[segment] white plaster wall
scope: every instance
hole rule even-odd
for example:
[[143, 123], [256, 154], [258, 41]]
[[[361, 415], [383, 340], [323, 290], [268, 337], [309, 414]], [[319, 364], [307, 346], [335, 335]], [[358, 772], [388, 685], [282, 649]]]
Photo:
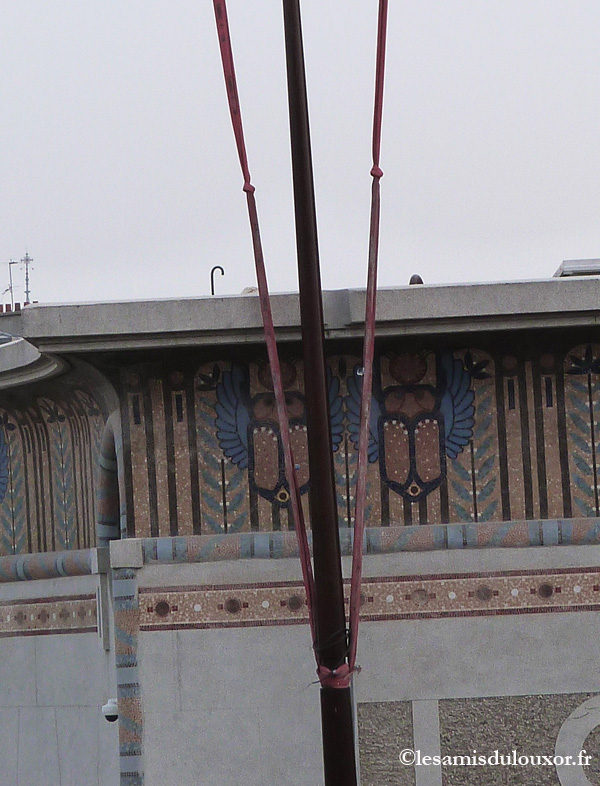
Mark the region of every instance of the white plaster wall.
[[[152, 632], [141, 633], [139, 654], [144, 716], [144, 757], [147, 786], [239, 786], [241, 775], [248, 786], [278, 783], [287, 786], [315, 786], [322, 783], [318, 687], [310, 684], [314, 673], [307, 626]], [[461, 697], [600, 692], [600, 675], [597, 642], [600, 625], [599, 612], [581, 612], [390, 622], [367, 622], [362, 625], [359, 655], [362, 672], [354, 679], [357, 702], [423, 700]]]
[[[145, 786], [261, 786], [275, 782], [284, 786], [317, 786], [322, 784], [319, 689], [314, 683], [314, 666], [308, 625], [176, 631], [140, 632], [138, 653], [144, 722]], [[597, 642], [600, 625], [599, 612], [581, 611], [394, 621], [364, 622], [361, 627], [358, 660], [363, 670], [355, 679], [355, 697], [358, 702], [411, 700], [425, 702], [461, 697], [600, 692], [600, 674]], [[466, 553], [400, 554], [366, 557], [364, 575], [381, 576], [584, 566], [598, 565], [599, 546], [526, 549], [496, 549]], [[137, 575], [141, 586], [174, 586], [262, 582], [298, 579], [299, 566], [295, 560], [251, 560], [209, 565], [167, 565], [142, 568]]]
[[[115, 696], [113, 651], [105, 652], [97, 633], [82, 633], [0, 638], [0, 786], [118, 786], [118, 724], [109, 724], [102, 718], [100, 708], [109, 696]], [[52, 597], [95, 593], [98, 576], [27, 582], [3, 585], [0, 592], [3, 601], [40, 597]]]
[[502, 616], [375, 622], [364, 623], [361, 627], [358, 657], [362, 670], [355, 680], [357, 702], [417, 700], [494, 696], [530, 695], [600, 691], [600, 656], [597, 643], [600, 630], [600, 612], [583, 612], [528, 614]]
[[322, 759], [320, 733], [319, 688], [311, 682], [316, 679], [308, 626], [152, 632], [141, 633], [138, 653], [143, 701], [145, 786], [240, 786], [262, 786], [273, 783], [283, 786], [316, 786], [322, 782]]

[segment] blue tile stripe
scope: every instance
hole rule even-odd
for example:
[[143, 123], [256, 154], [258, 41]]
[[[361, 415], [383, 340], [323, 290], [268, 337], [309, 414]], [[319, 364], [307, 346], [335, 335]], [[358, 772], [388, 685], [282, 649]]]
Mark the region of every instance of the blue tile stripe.
[[[422, 551], [552, 546], [569, 545], [600, 544], [600, 517], [587, 519], [514, 521], [480, 524], [476, 523], [375, 528], [365, 529], [363, 552], [370, 554]], [[148, 538], [143, 540], [144, 564], [184, 562], [208, 562], [237, 559], [276, 559], [299, 556], [294, 532], [277, 531], [193, 536], [180, 536], [173, 538]], [[353, 529], [340, 528], [340, 547], [342, 556], [351, 555], [353, 546]], [[311, 546], [312, 534], [308, 531], [308, 539]]]
[[[139, 603], [136, 571], [132, 569], [113, 570], [113, 600], [115, 611], [114, 627], [115, 631], [115, 650], [117, 697], [119, 704], [119, 736], [120, 786], [143, 786], [144, 781], [143, 764], [143, 724], [141, 706], [141, 693], [137, 657], [139, 618]], [[173, 557], [175, 550], [169, 547], [168, 539], [162, 539], [160, 554]]]
[[464, 546], [463, 530], [463, 526], [457, 526], [455, 527], [449, 527], [447, 533], [447, 539], [448, 549], [462, 549]]
[[138, 678], [138, 670], [137, 661], [129, 666], [123, 667], [117, 666], [116, 673], [116, 677], [117, 685], [124, 687], [128, 685], [135, 684], [135, 682]]
[[62, 552], [30, 554], [0, 557], [0, 583], [55, 578], [71, 576], [88, 575], [92, 574], [92, 548], [82, 550], [71, 550]]

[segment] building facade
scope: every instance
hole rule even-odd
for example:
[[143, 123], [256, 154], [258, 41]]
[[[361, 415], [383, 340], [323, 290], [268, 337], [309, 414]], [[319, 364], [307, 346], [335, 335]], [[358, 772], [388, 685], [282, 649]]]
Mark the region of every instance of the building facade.
[[[310, 785], [322, 783], [318, 693], [277, 418], [256, 297], [30, 307], [1, 318], [4, 331], [20, 338], [0, 347], [0, 670], [2, 674], [0, 744], [6, 764], [0, 784], [225, 784], [277, 782]], [[402, 288], [380, 292], [370, 430], [362, 626], [355, 689], [362, 786], [498, 783], [582, 785], [600, 782], [598, 671], [594, 631], [600, 617], [600, 519], [597, 445], [600, 431], [599, 279], [594, 277], [502, 284]], [[329, 399], [340, 534], [346, 576], [352, 546], [358, 419], [362, 390], [361, 341], [364, 292], [325, 292]], [[307, 521], [310, 486], [298, 304], [294, 295], [273, 297], [291, 435]], [[574, 756], [586, 748], [591, 762], [558, 766], [402, 764], [398, 755], [407, 748], [426, 756], [505, 754]], [[107, 724], [99, 709], [111, 695], [119, 698], [119, 723]]]

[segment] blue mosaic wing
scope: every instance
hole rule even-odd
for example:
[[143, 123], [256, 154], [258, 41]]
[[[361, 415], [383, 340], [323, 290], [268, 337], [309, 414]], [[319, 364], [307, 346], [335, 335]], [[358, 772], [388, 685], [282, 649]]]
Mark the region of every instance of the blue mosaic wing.
[[343, 438], [343, 423], [344, 419], [343, 404], [343, 399], [340, 393], [340, 381], [338, 377], [334, 377], [330, 368], [328, 366], [327, 371], [328, 395], [329, 403], [333, 452], [337, 452]]
[[234, 465], [241, 469], [246, 469], [248, 465], [248, 438], [249, 412], [244, 400], [244, 392], [247, 388], [248, 380], [245, 370], [239, 366], [234, 366], [230, 371], [226, 371], [222, 374], [221, 381], [217, 386], [216, 391], [217, 401], [215, 405], [217, 434], [218, 443], [226, 458], [230, 459]]
[[440, 409], [444, 419], [446, 455], [454, 460], [472, 438], [474, 422], [474, 392], [470, 389], [471, 379], [461, 360], [456, 360], [450, 352], [444, 352], [441, 358], [441, 365], [445, 379], [445, 391], [442, 398]]
[[[358, 451], [363, 376], [358, 373], [361, 367], [356, 366], [352, 375], [347, 381], [348, 396], [346, 398], [349, 425], [348, 430], [353, 445]], [[378, 422], [381, 412], [380, 406], [376, 398], [372, 395], [369, 429], [369, 439], [367, 451], [369, 463], [373, 463], [378, 460], [379, 455], [378, 432]]]

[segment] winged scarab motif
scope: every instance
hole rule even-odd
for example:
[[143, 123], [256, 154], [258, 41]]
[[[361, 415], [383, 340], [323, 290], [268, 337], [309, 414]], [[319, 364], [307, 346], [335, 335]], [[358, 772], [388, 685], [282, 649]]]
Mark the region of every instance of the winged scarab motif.
[[[381, 479], [390, 489], [413, 502], [419, 501], [440, 485], [446, 474], [446, 458], [455, 459], [472, 438], [474, 421], [474, 393], [471, 387], [471, 376], [461, 360], [455, 359], [449, 351], [428, 357], [435, 357], [435, 382], [423, 382], [428, 372], [428, 359], [425, 355], [406, 354], [393, 357], [389, 363], [389, 377], [392, 383], [382, 387], [379, 367], [375, 369], [369, 429], [368, 459], [372, 463], [379, 461]], [[348, 395], [346, 401], [348, 412], [350, 438], [357, 449], [358, 445], [362, 378], [358, 366], [347, 380]]]
[[[224, 372], [216, 389], [217, 402], [215, 406], [218, 443], [226, 457], [240, 469], [247, 469], [251, 490], [271, 502], [285, 507], [289, 502], [289, 487], [286, 479], [281, 435], [269, 365], [264, 364], [252, 375], [248, 366], [236, 365]], [[297, 379], [296, 368], [290, 363], [282, 363], [282, 381], [285, 392], [291, 442], [301, 494], [305, 494], [309, 487], [309, 477], [305, 398]], [[328, 370], [328, 377], [333, 446], [335, 452], [343, 438], [343, 400], [340, 395], [340, 382]]]

